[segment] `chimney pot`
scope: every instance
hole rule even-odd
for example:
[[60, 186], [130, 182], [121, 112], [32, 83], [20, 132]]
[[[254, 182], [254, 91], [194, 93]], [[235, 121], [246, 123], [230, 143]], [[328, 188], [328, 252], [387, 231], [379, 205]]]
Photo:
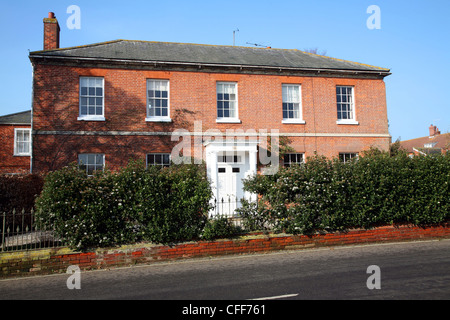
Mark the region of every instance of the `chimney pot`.
[[53, 12], [49, 12], [48, 14], [48, 18], [51, 19], [55, 19], [55, 14]]

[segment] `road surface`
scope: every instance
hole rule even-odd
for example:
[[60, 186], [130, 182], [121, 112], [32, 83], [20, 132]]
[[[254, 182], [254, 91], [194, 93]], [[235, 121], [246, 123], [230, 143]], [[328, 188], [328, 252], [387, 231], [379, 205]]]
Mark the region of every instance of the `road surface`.
[[[67, 300], [111, 299], [156, 300], [181, 300], [196, 301], [205, 300], [233, 300], [262, 299], [257, 301], [285, 299], [299, 299], [303, 300], [318, 299], [355, 299], [359, 300], [374, 299], [421, 299], [446, 300], [450, 299], [450, 240], [430, 241], [357, 246], [349, 246], [315, 249], [197, 259], [108, 270], [81, 272], [78, 278], [74, 278], [78, 274], [67, 274], [0, 280], [0, 300], [34, 299]], [[69, 282], [73, 289], [68, 288], [68, 277], [72, 277]], [[78, 282], [79, 288], [74, 287]]]

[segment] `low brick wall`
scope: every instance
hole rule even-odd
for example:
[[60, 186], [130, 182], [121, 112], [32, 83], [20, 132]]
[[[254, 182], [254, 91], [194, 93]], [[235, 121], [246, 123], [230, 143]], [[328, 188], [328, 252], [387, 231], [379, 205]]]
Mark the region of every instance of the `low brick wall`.
[[310, 248], [314, 247], [389, 242], [446, 238], [450, 238], [450, 223], [442, 225], [424, 228], [406, 225], [381, 227], [369, 230], [351, 230], [347, 232], [331, 233], [319, 233], [311, 235], [265, 234], [252, 234], [233, 239], [210, 241], [187, 242], [171, 246], [145, 243], [123, 246], [115, 248], [100, 249], [90, 252], [76, 252], [66, 248], [43, 249], [31, 251], [4, 253], [0, 253], [0, 278], [13, 277], [17, 276], [62, 273], [66, 272], [68, 266], [73, 265], [79, 266], [81, 270], [90, 270], [153, 263], [160, 261], [198, 257], [204, 257], [231, 254], [239, 254]]

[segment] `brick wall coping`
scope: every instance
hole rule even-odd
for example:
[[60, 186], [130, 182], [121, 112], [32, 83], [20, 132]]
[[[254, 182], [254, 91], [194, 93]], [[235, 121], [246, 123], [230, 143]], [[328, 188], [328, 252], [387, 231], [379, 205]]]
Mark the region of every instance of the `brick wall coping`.
[[295, 235], [280, 233], [275, 234], [253, 233], [230, 239], [223, 239], [212, 241], [196, 241], [180, 243], [173, 245], [165, 245], [149, 243], [140, 243], [110, 248], [101, 248], [86, 252], [79, 252], [66, 248], [56, 248], [6, 253], [0, 253], [0, 278], [61, 273], [65, 273], [69, 265], [78, 265], [81, 270], [91, 270], [130, 266], [138, 264], [147, 264], [178, 259], [236, 254], [260, 253], [281, 250], [293, 250], [329, 246], [375, 243], [450, 238], [450, 222], [436, 226], [422, 227], [407, 225], [385, 226], [372, 229], [354, 229], [346, 232], [326, 233], [317, 233], [309, 235]]

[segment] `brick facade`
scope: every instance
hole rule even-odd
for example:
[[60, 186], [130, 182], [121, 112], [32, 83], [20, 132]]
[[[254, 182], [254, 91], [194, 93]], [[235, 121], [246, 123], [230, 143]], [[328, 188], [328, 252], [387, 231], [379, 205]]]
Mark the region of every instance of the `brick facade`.
[[[270, 130], [275, 129], [292, 140], [291, 145], [297, 152], [302, 152], [307, 157], [316, 153], [334, 158], [341, 152], [360, 152], [373, 146], [384, 150], [388, 149], [390, 141], [388, 129], [385, 85], [383, 79], [359, 79], [336, 77], [310, 77], [279, 75], [199, 72], [183, 71], [155, 71], [132, 69], [81, 67], [41, 64], [34, 64], [34, 102], [33, 109], [34, 149], [33, 168], [37, 171], [53, 170], [77, 159], [76, 154], [86, 152], [100, 152], [105, 154], [107, 164], [112, 168], [123, 165], [131, 157], [144, 158], [148, 152], [169, 152], [177, 142], [170, 141], [170, 133], [177, 129], [184, 129], [194, 133], [194, 121], [201, 121], [201, 130], [219, 129], [224, 135], [228, 129], [248, 131]], [[79, 80], [81, 76], [103, 77], [105, 94], [104, 107], [105, 121], [79, 121]], [[146, 122], [146, 79], [164, 79], [170, 82], [170, 115], [172, 122]], [[237, 82], [238, 92], [238, 112], [241, 123], [216, 123], [216, 84], [219, 80]], [[287, 83], [300, 84], [302, 92], [302, 109], [304, 124], [282, 124], [282, 85]], [[336, 124], [336, 85], [354, 86], [355, 108], [357, 125]], [[81, 132], [92, 132], [89, 136]], [[57, 131], [58, 135], [48, 134]]]
[[14, 151], [15, 137], [15, 129], [30, 129], [32, 125], [0, 124], [0, 174], [24, 174], [30, 172], [30, 156], [15, 155]]
[[[182, 146], [183, 156], [192, 156], [205, 162], [215, 199], [221, 201], [224, 197], [236, 202], [249, 195], [243, 193], [243, 179], [263, 170], [261, 165], [277, 164], [278, 157], [264, 158], [266, 146], [267, 134], [284, 138], [295, 155], [285, 158], [299, 162], [317, 154], [332, 158], [344, 153], [341, 159], [346, 160], [371, 147], [388, 150], [390, 142], [388, 124], [384, 77], [390, 75], [389, 69], [310, 54], [297, 50], [240, 47], [125, 40], [119, 40], [68, 48], [59, 48], [59, 28], [54, 13], [50, 13], [44, 21], [44, 50], [29, 53], [33, 68], [33, 146], [32, 163], [33, 173], [52, 171], [77, 161], [86, 165], [87, 173], [105, 167], [114, 171], [124, 166], [132, 159], [152, 163], [163, 160], [168, 164], [168, 154], [176, 158], [175, 152]], [[149, 85], [164, 85], [164, 90], [150, 92], [168, 95], [163, 99], [148, 98]], [[233, 143], [227, 146], [217, 141], [232, 134]], [[157, 114], [158, 103], [166, 103], [166, 114]], [[299, 114], [292, 111], [297, 104], [301, 105]], [[225, 152], [232, 152], [234, 157], [224, 157]], [[181, 130], [185, 136], [173, 136]], [[164, 153], [157, 156], [150, 153]]]

